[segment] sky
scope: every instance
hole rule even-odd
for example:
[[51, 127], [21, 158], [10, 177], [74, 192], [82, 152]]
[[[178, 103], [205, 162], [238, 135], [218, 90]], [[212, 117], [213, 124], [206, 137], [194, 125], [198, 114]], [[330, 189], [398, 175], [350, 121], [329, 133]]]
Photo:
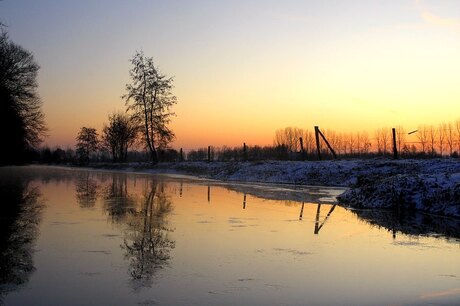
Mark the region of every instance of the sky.
[[188, 150], [209, 145], [217, 146], [260, 145], [272, 145], [276, 129], [293, 126], [311, 130], [316, 125], [323, 129], [345, 132], [367, 131], [371, 135], [375, 129], [399, 126], [412, 130], [423, 124], [437, 125], [443, 122], [452, 122], [460, 118], [460, 0], [368, 0], [282, 1], [260, 0], [211, 1], [101, 0], [97, 1], [21, 0], [2, 0], [0, 4], [0, 20], [6, 24], [11, 39], [33, 53], [41, 68], [39, 72], [39, 91], [49, 131], [44, 143], [51, 147], [73, 147], [80, 126], [96, 127], [100, 132], [110, 113], [125, 110], [125, 103], [121, 97], [129, 80], [130, 58], [140, 49], [153, 60], [163, 73], [174, 78], [174, 94], [178, 99], [171, 127], [177, 135], [172, 147]]

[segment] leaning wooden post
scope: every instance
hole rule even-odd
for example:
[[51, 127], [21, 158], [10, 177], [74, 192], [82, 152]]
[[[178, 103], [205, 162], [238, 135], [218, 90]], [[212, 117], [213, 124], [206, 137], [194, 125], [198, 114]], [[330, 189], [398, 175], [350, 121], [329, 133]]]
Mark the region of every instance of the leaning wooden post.
[[398, 154], [396, 140], [396, 132], [395, 128], [392, 128], [393, 147], [393, 155], [394, 159], [398, 159]]
[[211, 160], [211, 146], [208, 146], [208, 160], [206, 161], [210, 162]]
[[318, 128], [318, 132], [319, 134], [322, 138], [331, 152], [335, 160], [336, 158], [337, 160], [337, 156], [334, 150], [327, 140], [326, 138], [320, 130]]
[[303, 143], [303, 138], [301, 137], [299, 137], [300, 149], [300, 155], [302, 160], [306, 159], [305, 158], [305, 155]]
[[317, 126], [314, 127], [315, 131], [315, 135], [316, 143], [317, 150], [318, 160], [321, 160], [321, 151], [319, 137], [319, 127]]

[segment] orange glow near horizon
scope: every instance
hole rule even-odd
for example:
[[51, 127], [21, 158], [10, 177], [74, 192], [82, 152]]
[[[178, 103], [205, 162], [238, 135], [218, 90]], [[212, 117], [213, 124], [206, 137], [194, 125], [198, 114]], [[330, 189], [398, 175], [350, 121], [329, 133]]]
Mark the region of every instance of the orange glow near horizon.
[[[80, 9], [79, 3], [60, 4], [62, 16], [48, 16], [46, 8], [36, 7], [35, 24], [27, 19], [26, 9], [9, 3], [2, 4], [8, 17], [1, 16], [9, 25], [10, 38], [32, 51], [40, 66], [39, 87], [50, 135], [43, 144], [53, 147], [74, 147], [77, 131], [83, 126], [93, 126], [100, 132], [110, 113], [126, 109], [121, 97], [129, 80], [129, 59], [137, 49], [153, 58], [164, 74], [175, 78], [173, 92], [179, 100], [173, 110], [177, 115], [170, 124], [176, 135], [173, 148], [192, 149], [209, 145], [215, 146], [272, 145], [275, 131], [289, 126], [310, 129], [317, 125], [322, 129], [348, 133], [366, 131], [371, 136], [376, 129], [401, 126], [410, 131], [421, 125], [438, 125], [444, 122], [454, 122], [460, 118], [460, 3], [456, 1], [411, 0], [376, 4], [366, 1], [354, 0], [326, 5], [320, 3], [288, 1], [284, 4], [260, 2], [243, 2], [196, 4], [184, 7], [165, 4], [158, 7], [150, 3], [141, 11], [122, 2], [114, 2], [112, 11], [101, 11], [99, 6], [92, 7], [85, 23], [73, 16], [73, 11]], [[132, 20], [130, 26], [119, 24], [118, 20]], [[49, 27], [37, 27], [36, 23], [44, 23]]]

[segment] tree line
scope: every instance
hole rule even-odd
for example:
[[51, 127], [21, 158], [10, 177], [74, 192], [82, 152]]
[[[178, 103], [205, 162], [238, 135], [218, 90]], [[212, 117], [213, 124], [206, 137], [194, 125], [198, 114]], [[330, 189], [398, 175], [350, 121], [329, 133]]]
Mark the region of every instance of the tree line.
[[[215, 161], [269, 160], [318, 160], [314, 129], [304, 129], [296, 127], [287, 127], [275, 131], [272, 146], [248, 146], [229, 147], [225, 146], [219, 147], [200, 148], [189, 151], [185, 158], [192, 161], [204, 161], [209, 159]], [[401, 157], [412, 158], [449, 157], [459, 157], [460, 147], [460, 118], [454, 122], [444, 123], [437, 126], [429, 125], [421, 125], [415, 130], [407, 131], [401, 126], [396, 127], [396, 147]], [[370, 134], [366, 131], [350, 133], [340, 132], [327, 129], [322, 131], [330, 144], [339, 156], [347, 158], [371, 158], [381, 156], [389, 156], [393, 154], [392, 133], [391, 128], [379, 128]], [[327, 158], [333, 158], [324, 143], [320, 142], [320, 149], [321, 155]]]
[[[38, 160], [46, 162], [67, 162], [86, 164], [92, 161], [100, 161], [125, 162], [129, 160], [157, 162], [161, 161], [202, 160], [234, 161], [247, 160], [313, 160], [317, 158], [317, 148], [314, 130], [294, 127], [287, 127], [275, 131], [273, 144], [269, 146], [212, 147], [195, 149], [186, 153], [168, 147], [175, 137], [169, 125], [174, 114], [171, 109], [178, 101], [172, 92], [174, 79], [162, 74], [151, 58], [138, 51], [131, 59], [130, 83], [126, 84], [125, 93], [122, 97], [125, 102], [126, 110], [109, 115], [100, 135], [94, 127], [81, 127], [76, 137], [76, 150], [58, 148], [53, 151], [48, 148], [39, 148], [47, 131], [41, 101], [37, 91], [38, 86], [37, 79], [39, 67], [30, 52], [11, 41], [2, 24], [0, 25], [0, 128], [5, 149], [0, 150], [0, 165], [9, 164], [18, 164]], [[401, 127], [396, 127], [396, 145], [402, 157], [438, 157], [447, 156], [458, 157], [460, 150], [460, 119], [454, 122], [444, 123], [437, 125], [422, 125], [413, 131], [407, 131]], [[349, 157], [369, 157], [390, 155], [393, 151], [391, 128], [381, 128], [372, 133], [364, 132], [347, 133], [330, 130], [321, 130], [338, 156]], [[329, 153], [326, 147], [322, 142], [320, 149], [321, 154], [327, 157]], [[132, 149], [142, 147], [146, 150], [140, 152]]]

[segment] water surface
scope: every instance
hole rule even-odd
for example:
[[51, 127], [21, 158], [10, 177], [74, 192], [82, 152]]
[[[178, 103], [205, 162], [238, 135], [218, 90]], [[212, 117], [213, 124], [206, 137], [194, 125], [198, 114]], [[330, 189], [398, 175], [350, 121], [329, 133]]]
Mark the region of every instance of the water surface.
[[335, 205], [334, 196], [342, 191], [331, 188], [303, 188], [292, 191], [285, 186], [251, 185], [234, 185], [172, 177], [61, 169], [48, 167], [0, 168], [0, 304], [13, 305], [136, 305], [332, 305], [383, 305], [387, 304], [410, 305], [438, 304], [453, 305], [460, 304], [460, 221], [421, 214], [403, 215], [389, 212], [351, 211]]

